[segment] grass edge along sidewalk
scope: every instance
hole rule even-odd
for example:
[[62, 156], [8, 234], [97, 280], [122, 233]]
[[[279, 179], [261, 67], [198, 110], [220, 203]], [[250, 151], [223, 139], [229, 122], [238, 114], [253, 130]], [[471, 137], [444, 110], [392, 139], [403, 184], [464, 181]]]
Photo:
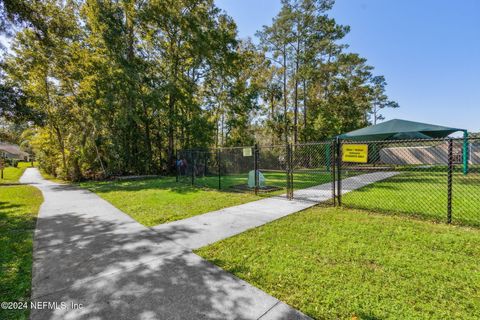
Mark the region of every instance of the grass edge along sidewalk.
[[480, 230], [439, 224], [396, 216], [389, 216], [353, 210], [330, 208], [312, 208], [194, 251], [199, 255], [306, 314], [316, 319], [343, 319], [355, 317], [363, 319], [408, 318], [438, 319], [480, 318]]
[[[32, 271], [33, 243], [33, 238], [37, 215], [43, 199], [41, 192], [36, 188], [32, 186], [22, 185], [15, 185], [26, 167], [17, 168], [9, 167], [8, 174], [8, 185], [0, 183], [0, 296], [0, 301], [5, 302], [13, 302], [26, 301], [30, 300]], [[6, 310], [0, 309], [0, 319], [27, 319], [29, 315], [29, 309], [17, 310]]]
[[[216, 177], [202, 178], [208, 187], [193, 186], [187, 183], [176, 182], [174, 177], [164, 177], [160, 178], [119, 181], [89, 182], [78, 183], [80, 187], [90, 190], [119, 209], [146, 226], [153, 226], [186, 218], [262, 199], [262, 196], [258, 196], [251, 193], [234, 192], [228, 189], [215, 190]], [[329, 173], [316, 174], [316, 179], [312, 179], [312, 175], [297, 175], [296, 186], [302, 188], [329, 183], [331, 179]], [[227, 176], [230, 180], [225, 185], [232, 185], [240, 183], [247, 184], [248, 174]], [[281, 186], [281, 174], [276, 174], [269, 180]], [[272, 196], [286, 193], [283, 189], [263, 196]]]

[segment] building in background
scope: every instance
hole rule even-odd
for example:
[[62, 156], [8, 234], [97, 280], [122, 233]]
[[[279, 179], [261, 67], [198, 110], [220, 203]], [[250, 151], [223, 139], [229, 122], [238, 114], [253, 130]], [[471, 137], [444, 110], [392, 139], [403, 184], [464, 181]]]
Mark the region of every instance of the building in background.
[[26, 152], [22, 151], [18, 145], [4, 143], [0, 142], [0, 158], [9, 159], [20, 161], [30, 161], [30, 155]]

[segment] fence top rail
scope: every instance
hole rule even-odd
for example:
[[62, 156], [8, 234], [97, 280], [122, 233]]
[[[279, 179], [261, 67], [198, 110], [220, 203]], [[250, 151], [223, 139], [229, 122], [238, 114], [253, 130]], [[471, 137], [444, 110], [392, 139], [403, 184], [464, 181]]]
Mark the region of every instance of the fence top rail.
[[225, 149], [229, 150], [227, 149], [238, 149], [240, 150], [246, 148], [254, 148], [254, 145], [245, 145], [247, 146], [243, 146], [227, 147], [223, 147], [213, 148], [216, 149], [225, 150]]
[[462, 141], [465, 139], [463, 138], [452, 138], [448, 137], [447, 138], [443, 138], [421, 139], [414, 139], [392, 140], [349, 140], [339, 139], [339, 141], [343, 144], [391, 144], [412, 143], [419, 143], [424, 142], [422, 143], [431, 142], [446, 142], [450, 140], [455, 141]]
[[236, 150], [236, 149], [240, 150], [246, 148], [254, 148], [253, 144], [252, 146], [246, 146], [226, 147], [216, 147], [206, 148], [202, 148], [194, 149], [196, 148], [188, 149], [181, 149], [177, 151], [179, 152], [201, 152], [205, 153], [210, 152], [215, 152], [219, 150]]
[[317, 142], [308, 142], [302, 143], [292, 144], [292, 147], [301, 146], [319, 145], [325, 145], [330, 144], [336, 141], [333, 139], [330, 140], [326, 140]]
[[[443, 142], [454, 141], [465, 141], [464, 137], [447, 137], [445, 138], [417, 139], [389, 140], [358, 140], [338, 139], [339, 142], [343, 144], [391, 144], [414, 143]], [[254, 148], [256, 145], [248, 145], [244, 146], [221, 147], [201, 148], [181, 149], [177, 152], [189, 152], [208, 153], [212, 153], [220, 151], [235, 150], [240, 150], [246, 148]], [[308, 146], [323, 145], [327, 145], [332, 143], [336, 141], [335, 139], [330, 139], [321, 141], [300, 143], [292, 144], [282, 144], [262, 145], [258, 145], [259, 148], [285, 148], [288, 146], [295, 147]], [[480, 137], [468, 137], [467, 141], [474, 143], [480, 142]]]

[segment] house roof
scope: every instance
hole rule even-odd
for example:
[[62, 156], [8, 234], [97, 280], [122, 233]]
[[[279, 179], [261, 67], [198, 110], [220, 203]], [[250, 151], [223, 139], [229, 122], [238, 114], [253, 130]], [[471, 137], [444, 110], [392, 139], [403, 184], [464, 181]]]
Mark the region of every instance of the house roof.
[[25, 152], [19, 149], [21, 148], [17, 145], [12, 144], [0, 143], [0, 151], [2, 151], [6, 152], [10, 154], [21, 156], [28, 156], [28, 153]]

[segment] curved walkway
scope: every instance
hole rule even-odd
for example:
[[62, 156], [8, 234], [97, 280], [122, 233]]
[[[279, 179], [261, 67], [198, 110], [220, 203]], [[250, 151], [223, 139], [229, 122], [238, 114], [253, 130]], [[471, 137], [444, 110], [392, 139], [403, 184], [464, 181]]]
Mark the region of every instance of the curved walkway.
[[[40, 209], [35, 232], [32, 289], [32, 301], [57, 302], [60, 307], [56, 309], [32, 310], [31, 319], [163, 319], [305, 319], [309, 318], [273, 297], [213, 265], [190, 251], [195, 249], [310, 207], [331, 197], [331, 183], [297, 191], [295, 195], [302, 199], [289, 201], [283, 197], [273, 197], [149, 228], [140, 224], [92, 192], [69, 185], [58, 184], [43, 179], [37, 169], [27, 169], [20, 182], [34, 185], [42, 191], [45, 200]], [[396, 172], [378, 172], [344, 179], [345, 192], [351, 191], [380, 180], [393, 176]], [[72, 303], [83, 305], [78, 309], [73, 308]], [[60, 303], [66, 303], [65, 309]]]
[[[45, 200], [40, 209], [35, 234], [32, 288], [32, 300], [40, 302], [58, 302], [58, 309], [31, 310], [31, 319], [196, 319], [309, 319], [306, 316], [267, 294], [204, 260], [191, 252], [189, 248], [171, 240], [181, 234], [187, 238], [199, 233], [195, 225], [171, 225], [168, 229], [154, 230], [143, 226], [107, 202], [91, 192], [68, 185], [57, 184], [43, 179], [37, 169], [27, 169], [21, 179], [21, 183], [29, 183], [39, 188], [43, 193]], [[83, 305], [80, 309], [72, 308], [72, 303]], [[67, 303], [64, 309], [61, 302]]]

